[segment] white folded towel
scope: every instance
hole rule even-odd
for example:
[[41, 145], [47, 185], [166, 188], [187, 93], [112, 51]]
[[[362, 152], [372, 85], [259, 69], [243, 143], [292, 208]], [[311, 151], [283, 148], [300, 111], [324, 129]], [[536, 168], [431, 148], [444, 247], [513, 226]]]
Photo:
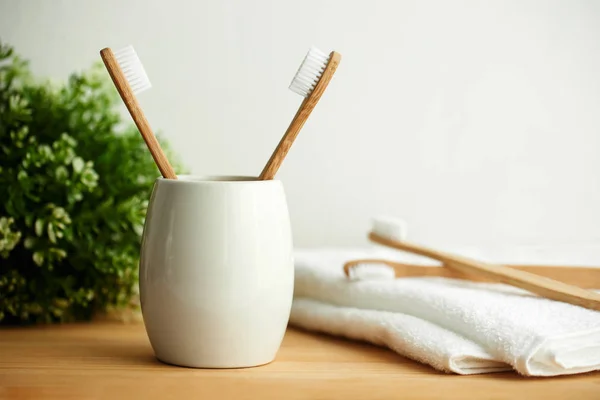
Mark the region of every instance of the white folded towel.
[[461, 374], [471, 374], [513, 369], [526, 376], [551, 376], [586, 372], [600, 369], [600, 313], [568, 304], [541, 298], [527, 292], [506, 285], [477, 283], [441, 278], [407, 278], [384, 281], [349, 281], [343, 273], [342, 264], [349, 259], [378, 256], [364, 251], [315, 250], [297, 252], [294, 300], [290, 323], [303, 328], [370, 342], [374, 344], [386, 346], [400, 354], [430, 365], [439, 370]]

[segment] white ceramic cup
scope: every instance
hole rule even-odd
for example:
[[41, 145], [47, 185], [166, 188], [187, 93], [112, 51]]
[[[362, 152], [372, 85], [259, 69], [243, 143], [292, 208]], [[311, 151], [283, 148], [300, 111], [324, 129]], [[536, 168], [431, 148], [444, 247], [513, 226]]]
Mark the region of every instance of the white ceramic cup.
[[257, 366], [273, 361], [281, 344], [289, 318], [293, 293], [294, 274], [292, 236], [286, 199], [282, 183], [276, 180], [260, 181], [251, 177], [208, 177], [180, 176], [178, 180], [157, 179], [151, 195], [142, 239], [140, 267], [140, 294], [142, 313], [147, 333], [156, 357], [163, 362], [181, 366], [207, 368], [231, 368]]

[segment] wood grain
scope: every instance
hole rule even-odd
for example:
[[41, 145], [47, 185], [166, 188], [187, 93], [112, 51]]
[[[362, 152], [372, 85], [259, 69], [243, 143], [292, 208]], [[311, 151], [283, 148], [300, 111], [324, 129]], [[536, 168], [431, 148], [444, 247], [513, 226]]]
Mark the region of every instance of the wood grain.
[[305, 98], [284, 134], [261, 173], [259, 177], [260, 180], [269, 180], [273, 179], [290, 149], [298, 134], [308, 118], [324, 92], [332, 78], [341, 60], [341, 55], [336, 52], [331, 52], [329, 60], [324, 70], [320, 79], [311, 93]]
[[[350, 269], [358, 265], [375, 264], [385, 264], [393, 268], [397, 278], [408, 277], [440, 277], [467, 280], [477, 282], [495, 282], [490, 278], [462, 272], [446, 267], [426, 266], [396, 262], [385, 259], [378, 259], [370, 258], [351, 260], [344, 264], [344, 272], [348, 277]], [[524, 271], [580, 287], [590, 289], [600, 289], [600, 267], [556, 266], [528, 265], [504, 265], [510, 268]]]
[[519, 398], [552, 400], [570, 398], [597, 399], [600, 392], [600, 372], [553, 378], [523, 378], [514, 373], [497, 373], [474, 376], [447, 375], [402, 357], [386, 349], [351, 341], [289, 329], [274, 363], [255, 368], [222, 370], [205, 370], [175, 367], [160, 363], [154, 357], [142, 324], [91, 323], [59, 326], [0, 329], [0, 399], [59, 399], [63, 400], [110, 399], [180, 399], [195, 398], [218, 399], [382, 399], [400, 398], [421, 399], [482, 399]]
[[177, 176], [161, 147], [152, 130], [152, 129], [141, 108], [114, 55], [110, 48], [105, 48], [100, 51], [101, 57], [118, 92], [136, 125], [152, 156], [159, 170], [164, 178], [169, 179], [177, 179]]
[[600, 295], [588, 290], [572, 285], [541, 276], [522, 270], [512, 269], [505, 266], [485, 263], [435, 250], [422, 246], [402, 241], [398, 241], [384, 237], [371, 232], [368, 238], [374, 242], [396, 249], [409, 252], [431, 258], [444, 263], [448, 267], [469, 276], [478, 276], [496, 282], [508, 284], [531, 292], [547, 298], [572, 304], [595, 310], [600, 311]]

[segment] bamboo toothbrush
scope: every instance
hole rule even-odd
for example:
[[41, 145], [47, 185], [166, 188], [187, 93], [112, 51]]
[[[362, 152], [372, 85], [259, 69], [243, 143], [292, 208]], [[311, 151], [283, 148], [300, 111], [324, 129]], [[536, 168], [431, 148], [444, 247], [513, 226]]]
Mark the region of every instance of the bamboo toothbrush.
[[327, 87], [333, 76], [338, 66], [341, 59], [341, 55], [334, 51], [327, 55], [316, 48], [312, 47], [307, 54], [291, 83], [289, 89], [305, 98], [291, 122], [287, 130], [262, 171], [259, 178], [261, 180], [269, 180], [273, 179], [292, 145], [298, 134]]
[[[421, 265], [376, 258], [367, 258], [347, 261], [343, 266], [344, 274], [353, 280], [381, 279], [381, 280], [412, 277], [438, 277], [490, 283], [495, 281], [487, 278], [465, 274], [444, 265], [440, 266]], [[520, 265], [504, 265], [510, 268], [524, 271], [587, 289], [600, 289], [600, 269], [596, 267], [562, 266]]]
[[419, 245], [408, 243], [403, 240], [405, 235], [402, 225], [397, 224], [393, 218], [379, 218], [374, 221], [372, 230], [369, 234], [369, 239], [374, 242], [385, 246], [431, 258], [441, 262], [447, 267], [455, 271], [474, 277], [507, 284], [532, 292], [547, 298], [584, 307], [590, 309], [600, 311], [600, 294], [572, 285], [524, 271], [500, 265], [490, 264], [435, 250]]
[[140, 60], [132, 46], [127, 47], [114, 52], [109, 48], [105, 48], [99, 51], [105, 66], [108, 71], [110, 76], [129, 112], [145, 142], [153, 158], [163, 177], [167, 179], [177, 179], [177, 176], [159, 144], [135, 96], [136, 95], [152, 87], [149, 79]]

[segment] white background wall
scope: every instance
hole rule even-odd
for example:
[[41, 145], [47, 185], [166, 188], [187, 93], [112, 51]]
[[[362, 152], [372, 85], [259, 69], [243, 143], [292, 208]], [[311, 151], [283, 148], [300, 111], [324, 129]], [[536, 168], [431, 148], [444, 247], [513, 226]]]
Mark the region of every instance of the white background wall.
[[371, 215], [390, 214], [407, 219], [412, 239], [431, 244], [491, 246], [579, 245], [600, 243], [600, 193], [600, 1], [231, 1], [86, 1], [0, 0], [0, 36], [30, 60], [35, 73], [60, 79], [99, 60], [98, 50], [106, 46], [117, 48], [133, 43], [144, 63], [154, 88], [140, 96], [153, 127], [162, 132], [195, 174], [258, 174], [302, 100], [286, 88], [310, 45], [344, 55], [338, 73], [292, 149], [277, 177], [285, 182], [297, 246], [364, 244]]

